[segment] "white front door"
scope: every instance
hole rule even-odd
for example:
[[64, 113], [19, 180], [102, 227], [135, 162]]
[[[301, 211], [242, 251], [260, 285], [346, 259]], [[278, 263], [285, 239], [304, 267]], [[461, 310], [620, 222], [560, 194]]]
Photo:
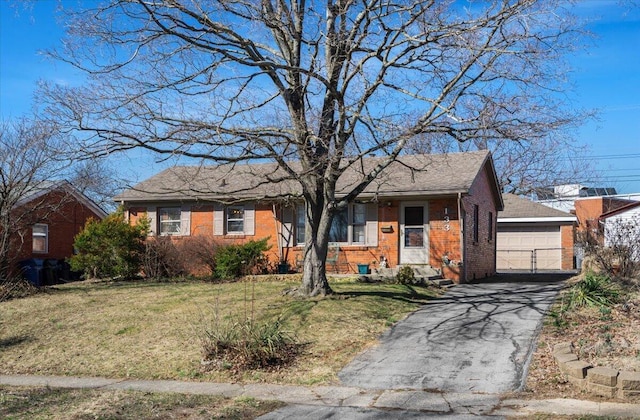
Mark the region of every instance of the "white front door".
[[429, 260], [428, 247], [428, 207], [426, 202], [402, 202], [400, 210], [400, 264], [428, 264]]

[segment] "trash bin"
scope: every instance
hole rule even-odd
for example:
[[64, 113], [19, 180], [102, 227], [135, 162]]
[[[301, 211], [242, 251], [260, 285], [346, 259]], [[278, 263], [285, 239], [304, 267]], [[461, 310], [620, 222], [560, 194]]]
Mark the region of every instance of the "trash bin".
[[359, 274], [369, 274], [369, 265], [367, 264], [357, 264]]
[[42, 273], [44, 261], [45, 260], [33, 258], [32, 259], [24, 260], [19, 263], [22, 271], [23, 277], [35, 286], [39, 287], [43, 285], [42, 277]]
[[43, 264], [42, 279], [43, 285], [53, 285], [59, 283], [59, 268], [57, 259], [46, 259]]

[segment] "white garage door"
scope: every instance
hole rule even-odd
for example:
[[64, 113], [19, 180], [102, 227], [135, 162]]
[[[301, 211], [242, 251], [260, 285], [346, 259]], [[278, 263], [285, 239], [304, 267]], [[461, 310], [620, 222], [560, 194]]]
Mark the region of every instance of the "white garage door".
[[497, 233], [497, 270], [523, 270], [557, 270], [561, 269], [561, 259], [562, 255], [560, 230], [560, 226], [509, 226], [499, 225]]

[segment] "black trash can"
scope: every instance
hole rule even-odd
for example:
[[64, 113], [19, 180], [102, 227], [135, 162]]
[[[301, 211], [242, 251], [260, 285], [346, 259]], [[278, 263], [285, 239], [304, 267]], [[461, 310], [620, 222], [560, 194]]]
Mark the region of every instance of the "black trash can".
[[60, 283], [60, 268], [57, 259], [45, 259], [43, 266], [43, 273], [42, 280], [44, 285], [54, 285]]

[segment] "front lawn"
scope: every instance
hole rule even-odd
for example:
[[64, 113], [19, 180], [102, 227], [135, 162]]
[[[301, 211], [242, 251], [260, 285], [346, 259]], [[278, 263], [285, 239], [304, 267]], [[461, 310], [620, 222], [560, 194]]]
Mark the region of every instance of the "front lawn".
[[56, 389], [36, 387], [0, 387], [0, 417], [4, 418], [33, 420], [40, 419], [151, 419], [211, 419], [215, 418], [234, 419], [252, 419], [281, 407], [283, 403], [272, 401], [261, 401], [245, 397], [233, 399], [220, 396], [174, 394], [175, 393], [152, 393], [128, 391], [81, 389]]
[[[251, 281], [217, 284], [202, 282], [82, 282], [58, 286], [38, 295], [0, 303], [0, 373], [87, 376], [120, 378], [200, 380], [205, 381], [239, 381], [299, 384], [327, 384], [335, 380], [337, 372], [357, 354], [375, 342], [377, 337], [391, 325], [434, 297], [438, 290], [403, 285], [367, 284], [342, 279], [330, 281], [337, 295], [322, 299], [299, 299], [282, 293], [299, 283], [276, 281]], [[223, 368], [206, 372], [202, 366], [202, 328], [210, 328], [216, 317], [251, 318], [257, 320], [279, 317], [304, 346], [301, 354], [292, 366], [283, 369], [244, 372], [241, 376]]]

